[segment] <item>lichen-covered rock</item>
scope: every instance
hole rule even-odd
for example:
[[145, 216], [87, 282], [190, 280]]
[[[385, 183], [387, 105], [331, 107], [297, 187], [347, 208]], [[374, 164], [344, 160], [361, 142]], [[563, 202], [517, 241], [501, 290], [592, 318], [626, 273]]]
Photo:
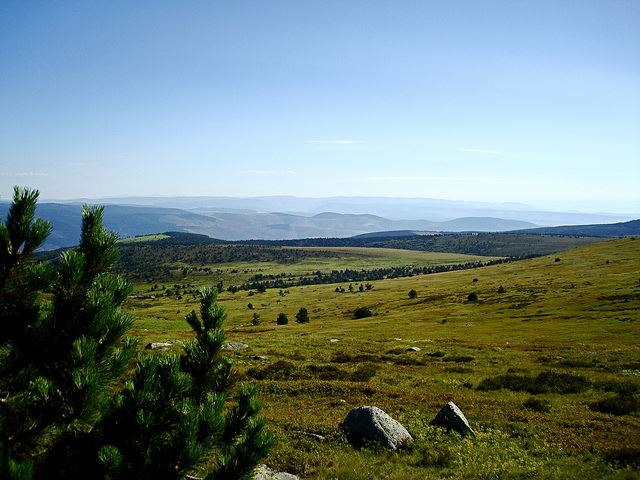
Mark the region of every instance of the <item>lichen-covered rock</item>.
[[422, 350], [418, 347], [414, 346], [410, 347], [408, 347], [407, 350], [409, 352], [419, 352]]
[[464, 436], [469, 434], [475, 436], [475, 433], [470, 426], [468, 421], [463, 413], [460, 409], [454, 402], [451, 401], [444, 405], [431, 423], [432, 425], [439, 426], [446, 429], [449, 431], [453, 430]]
[[377, 442], [390, 449], [397, 449], [405, 443], [412, 440], [411, 436], [404, 426], [390, 416], [378, 407], [370, 406], [362, 406], [353, 409], [349, 412], [341, 425], [341, 427], [351, 441], [357, 443], [369, 441]]
[[267, 466], [261, 463], [256, 469], [254, 473], [254, 480], [297, 480], [300, 478], [298, 476], [285, 472], [280, 472], [272, 470]]

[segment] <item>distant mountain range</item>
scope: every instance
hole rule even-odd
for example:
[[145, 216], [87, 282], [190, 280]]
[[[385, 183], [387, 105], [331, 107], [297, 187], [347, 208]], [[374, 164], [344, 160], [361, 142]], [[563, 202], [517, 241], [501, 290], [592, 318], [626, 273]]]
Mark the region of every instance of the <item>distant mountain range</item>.
[[[105, 204], [104, 222], [107, 229], [117, 232], [122, 238], [170, 231], [202, 234], [225, 240], [285, 240], [305, 238], [350, 237], [360, 235], [394, 236], [418, 233], [449, 232], [489, 232], [522, 231], [529, 233], [550, 233], [572, 235], [615, 236], [635, 233], [634, 225], [626, 229], [618, 222], [619, 227], [603, 224], [573, 227], [543, 227], [522, 219], [523, 214], [534, 214], [523, 206], [513, 205], [502, 213], [512, 214], [518, 218], [479, 215], [491, 207], [496, 211], [496, 205], [424, 199], [394, 199], [337, 197], [328, 199], [309, 199], [290, 197], [260, 197], [245, 199], [236, 199], [213, 197], [143, 198], [117, 199], [127, 203], [135, 201], [157, 205], [128, 205], [111, 203], [114, 199], [101, 199], [88, 202]], [[81, 203], [43, 203], [38, 204], [37, 215], [50, 221], [54, 231], [43, 248], [53, 249], [77, 244], [80, 235]], [[332, 206], [346, 210], [369, 208], [374, 211], [388, 211], [393, 206], [398, 208], [393, 219], [369, 213], [312, 212], [320, 206]], [[454, 212], [470, 212], [474, 215], [438, 220], [427, 220], [418, 218], [398, 219], [400, 212], [415, 212], [416, 207], [424, 207], [424, 216], [442, 218]], [[260, 206], [264, 209], [282, 207], [293, 209], [306, 209], [306, 213], [293, 213], [289, 211], [260, 211], [253, 209]], [[603, 218], [599, 215], [569, 213], [564, 215], [573, 218]], [[9, 206], [8, 202], [0, 202], [0, 217], [5, 217]], [[191, 209], [171, 207], [161, 205], [182, 205]], [[546, 211], [547, 217], [560, 214]]]
[[[384, 230], [452, 231], [502, 231], [533, 227], [533, 223], [496, 218], [462, 218], [441, 222], [422, 220], [390, 220], [380, 216], [364, 214], [345, 214], [326, 212], [310, 216], [297, 215], [286, 213], [248, 213], [210, 212], [206, 215], [180, 209], [142, 206], [105, 205], [104, 222], [107, 229], [117, 232], [122, 238], [169, 231], [196, 233], [225, 240], [245, 240], [252, 239], [281, 240], [314, 237], [349, 237], [360, 234]], [[44, 245], [44, 249], [53, 249], [77, 244], [80, 235], [81, 215], [81, 204], [40, 203], [37, 208], [37, 215], [51, 222], [53, 226], [53, 232]], [[9, 203], [0, 203], [0, 215], [4, 218], [8, 212]]]
[[200, 197], [126, 197], [91, 199], [80, 199], [56, 203], [93, 203], [119, 205], [131, 205], [167, 208], [176, 208], [201, 214], [220, 213], [266, 213], [277, 212], [308, 217], [327, 212], [346, 214], [369, 214], [392, 220], [420, 220], [427, 219], [434, 222], [440, 222], [469, 217], [484, 217], [519, 220], [542, 226], [585, 224], [599, 224], [629, 221], [640, 217], [640, 208], [631, 214], [597, 213], [589, 213], [569, 211], [545, 211], [517, 203], [499, 203], [456, 201], [427, 198], [353, 197], [337, 197], [315, 198], [286, 196], [236, 197], [224, 197], [202, 196]]

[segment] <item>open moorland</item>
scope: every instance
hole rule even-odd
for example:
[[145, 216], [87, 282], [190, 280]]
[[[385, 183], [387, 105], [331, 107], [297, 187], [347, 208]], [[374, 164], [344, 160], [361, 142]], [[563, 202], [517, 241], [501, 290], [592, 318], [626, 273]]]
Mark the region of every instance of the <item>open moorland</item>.
[[[457, 271], [373, 281], [298, 286], [280, 289], [224, 291], [218, 298], [228, 312], [227, 340], [246, 344], [249, 348], [233, 351], [238, 376], [259, 386], [269, 427], [278, 436], [278, 444], [266, 460], [269, 465], [308, 478], [368, 479], [373, 478], [640, 478], [637, 470], [640, 451], [640, 239], [628, 238], [600, 242], [538, 258]], [[271, 260], [210, 264], [206, 261], [174, 268], [164, 283], [137, 278], [127, 309], [137, 318], [133, 333], [146, 342], [188, 339], [191, 335], [183, 316], [196, 306], [193, 289], [220, 281], [229, 286], [259, 273], [303, 275], [315, 269], [362, 268], [465, 262], [467, 258], [389, 250], [305, 249], [302, 256], [288, 263]], [[385, 451], [374, 445], [356, 448], [349, 444], [337, 427], [351, 408], [362, 405], [377, 405], [406, 426], [415, 440], [397, 453]], [[441, 406], [451, 399], [463, 410], [478, 435], [474, 438], [448, 434], [429, 424]], [[310, 323], [298, 324], [294, 318], [301, 307], [308, 309]], [[287, 314], [288, 325], [275, 324], [279, 313]], [[179, 343], [168, 351], [180, 352]], [[203, 272], [204, 266], [218, 275]]]

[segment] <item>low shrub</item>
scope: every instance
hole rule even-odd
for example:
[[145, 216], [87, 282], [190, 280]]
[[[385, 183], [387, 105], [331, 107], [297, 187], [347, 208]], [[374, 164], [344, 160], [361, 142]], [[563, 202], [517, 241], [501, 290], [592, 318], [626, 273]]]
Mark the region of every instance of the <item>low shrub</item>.
[[332, 365], [310, 365], [306, 368], [313, 376], [321, 380], [345, 380], [349, 377], [349, 373]]
[[442, 359], [442, 361], [447, 362], [463, 363], [467, 363], [472, 361], [476, 358], [472, 356], [450, 356]]
[[591, 410], [618, 416], [636, 414], [640, 408], [640, 401], [636, 396], [628, 395], [622, 395], [618, 394], [618, 395], [595, 402], [590, 405]]
[[623, 467], [640, 468], [640, 447], [624, 447], [622, 448], [608, 451], [604, 455], [605, 461]]
[[475, 372], [473, 368], [458, 366], [451, 366], [453, 367], [449, 367], [445, 368], [445, 371], [449, 373], [464, 373], [466, 374]]
[[477, 390], [484, 391], [488, 391], [504, 389], [508, 389], [514, 391], [527, 391], [531, 382], [532, 378], [527, 376], [512, 374], [498, 376], [484, 379], [477, 385]]
[[474, 291], [467, 296], [467, 301], [472, 302], [476, 302], [478, 301], [478, 297], [476, 293]]
[[360, 307], [356, 309], [353, 311], [354, 318], [358, 319], [365, 318], [373, 316], [373, 314], [372, 310], [367, 307]]
[[426, 355], [431, 357], [440, 358], [444, 357], [446, 355], [445, 352], [439, 351], [434, 352], [426, 353]]
[[371, 380], [377, 373], [377, 366], [370, 364], [366, 364], [361, 366], [353, 372], [350, 376], [350, 380], [358, 382], [365, 382]]
[[543, 413], [549, 413], [551, 410], [551, 404], [549, 400], [532, 397], [523, 402], [523, 407], [527, 409], [532, 410]]
[[539, 391], [534, 393], [579, 393], [588, 389], [591, 387], [591, 382], [583, 376], [566, 373], [562, 373], [551, 371], [546, 371], [539, 374], [535, 380], [535, 386]]
[[426, 467], [437, 467], [442, 468], [450, 466], [454, 459], [454, 455], [448, 445], [439, 444], [437, 445], [432, 445], [428, 444], [422, 446], [418, 451], [418, 459], [415, 466]]
[[247, 372], [247, 376], [257, 380], [291, 380], [305, 377], [304, 376], [293, 363], [283, 360], [279, 360], [261, 369], [255, 368], [249, 369]]
[[382, 357], [378, 355], [372, 354], [359, 354], [353, 355], [348, 353], [342, 352], [336, 352], [333, 356], [331, 360], [332, 363], [346, 363], [369, 362], [379, 362], [384, 361]]
[[628, 381], [607, 380], [594, 383], [594, 387], [600, 390], [607, 392], [613, 392], [622, 395], [632, 395], [640, 392], [640, 384]]
[[477, 387], [478, 390], [485, 391], [504, 389], [508, 389], [514, 391], [525, 391], [532, 394], [551, 393], [569, 394], [570, 393], [579, 393], [591, 387], [591, 382], [583, 376], [551, 371], [545, 371], [535, 377], [523, 375], [509, 374], [483, 379]]

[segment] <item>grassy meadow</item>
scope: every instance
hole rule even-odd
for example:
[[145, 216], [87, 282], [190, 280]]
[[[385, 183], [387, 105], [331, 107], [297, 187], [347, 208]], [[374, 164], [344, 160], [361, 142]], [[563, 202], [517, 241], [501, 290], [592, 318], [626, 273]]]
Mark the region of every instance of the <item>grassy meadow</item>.
[[[371, 290], [360, 291], [358, 283], [320, 285], [252, 292], [221, 293], [219, 300], [228, 312], [227, 340], [248, 343], [249, 349], [232, 352], [239, 378], [259, 384], [269, 428], [278, 436], [278, 444], [265, 462], [271, 466], [308, 478], [368, 479], [481, 478], [640, 478], [637, 468], [640, 449], [640, 239], [627, 238], [601, 242], [534, 259], [455, 272], [373, 281]], [[197, 305], [190, 289], [214, 282], [197, 272], [163, 286], [182, 285], [174, 295], [149, 295], [150, 283], [138, 281], [127, 308], [137, 318], [133, 333], [146, 342], [190, 338], [184, 316]], [[300, 264], [262, 263], [221, 264], [215, 267], [229, 278], [254, 272], [300, 272], [328, 268], [372, 268], [376, 265], [416, 264], [420, 262], [464, 262], [460, 255], [388, 250], [333, 249], [337, 256], [303, 260]], [[415, 440], [398, 452], [383, 451], [374, 445], [357, 449], [347, 442], [337, 427], [351, 408], [362, 405], [377, 405], [406, 426]], [[428, 425], [440, 407], [451, 399], [463, 410], [478, 435], [474, 438], [461, 438]], [[296, 324], [295, 315], [300, 307], [308, 308], [310, 324]], [[374, 315], [356, 320], [352, 312], [358, 307], [368, 307]], [[288, 325], [275, 325], [277, 314], [286, 313]], [[470, 293], [476, 293], [478, 301], [468, 301]], [[261, 323], [251, 324], [255, 313]], [[408, 298], [412, 288], [418, 297]]]

